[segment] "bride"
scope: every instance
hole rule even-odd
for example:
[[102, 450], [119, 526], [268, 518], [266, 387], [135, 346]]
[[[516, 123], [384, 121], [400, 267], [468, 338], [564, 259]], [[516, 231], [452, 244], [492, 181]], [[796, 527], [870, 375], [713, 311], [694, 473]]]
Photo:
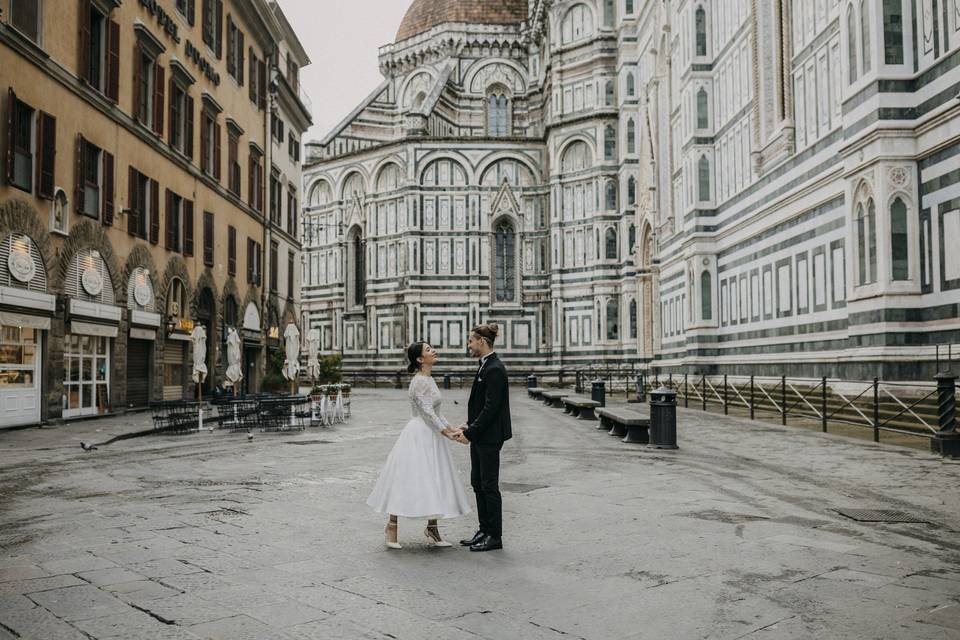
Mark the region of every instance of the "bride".
[[412, 417], [404, 428], [390, 453], [367, 503], [378, 513], [390, 515], [386, 530], [386, 547], [393, 549], [403, 548], [398, 543], [398, 517], [427, 518], [428, 522], [425, 532], [429, 545], [449, 548], [450, 543], [442, 540], [436, 520], [458, 517], [470, 512], [469, 503], [454, 466], [448, 440], [460, 432], [439, 413], [441, 394], [431, 375], [432, 367], [439, 359], [435, 350], [426, 342], [414, 342], [407, 349], [408, 371], [414, 374], [408, 389]]

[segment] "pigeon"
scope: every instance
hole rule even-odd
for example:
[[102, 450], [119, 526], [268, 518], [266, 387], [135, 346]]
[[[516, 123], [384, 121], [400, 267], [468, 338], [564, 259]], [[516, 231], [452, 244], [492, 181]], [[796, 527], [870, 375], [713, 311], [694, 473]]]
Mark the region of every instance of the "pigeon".
[[454, 400], [453, 403], [456, 405], [460, 404], [457, 402], [459, 401]]
[[80, 443], [81, 449], [88, 452], [90, 451], [94, 451], [98, 449], [96, 445], [91, 445], [81, 441]]
[[248, 441], [252, 441], [253, 439], [253, 433], [248, 431], [247, 438]]

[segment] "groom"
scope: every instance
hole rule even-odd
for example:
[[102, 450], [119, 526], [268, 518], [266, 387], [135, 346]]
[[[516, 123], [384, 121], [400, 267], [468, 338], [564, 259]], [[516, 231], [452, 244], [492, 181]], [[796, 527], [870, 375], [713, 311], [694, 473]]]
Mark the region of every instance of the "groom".
[[461, 545], [469, 546], [471, 551], [479, 552], [502, 549], [502, 502], [499, 486], [500, 452], [505, 441], [512, 437], [506, 369], [492, 348], [500, 330], [495, 323], [486, 323], [473, 328], [468, 339], [468, 350], [472, 356], [480, 358], [480, 364], [472, 386], [468, 404], [468, 420], [463, 431], [455, 436], [459, 442], [470, 445], [471, 461], [471, 482], [476, 498], [479, 528], [472, 538], [459, 541]]

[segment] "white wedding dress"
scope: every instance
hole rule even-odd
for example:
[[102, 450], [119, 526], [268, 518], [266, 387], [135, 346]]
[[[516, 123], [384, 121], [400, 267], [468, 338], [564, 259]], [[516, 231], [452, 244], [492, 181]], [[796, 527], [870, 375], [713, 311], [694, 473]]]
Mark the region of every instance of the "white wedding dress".
[[440, 433], [450, 423], [440, 414], [441, 394], [433, 378], [425, 375], [415, 375], [408, 388], [412, 417], [405, 426], [389, 455], [372, 492], [366, 502], [378, 513], [415, 518], [445, 519], [461, 516], [470, 512], [469, 503], [453, 462], [450, 447], [455, 445]]

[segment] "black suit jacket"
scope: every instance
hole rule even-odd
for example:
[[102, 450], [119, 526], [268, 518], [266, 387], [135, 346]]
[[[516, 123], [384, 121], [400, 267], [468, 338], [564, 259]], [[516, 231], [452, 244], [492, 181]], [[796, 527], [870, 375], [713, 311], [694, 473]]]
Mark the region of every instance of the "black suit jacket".
[[512, 437], [512, 430], [509, 401], [509, 388], [506, 368], [494, 352], [488, 358], [473, 383], [468, 403], [468, 427], [463, 433], [470, 442], [490, 444], [502, 443]]

